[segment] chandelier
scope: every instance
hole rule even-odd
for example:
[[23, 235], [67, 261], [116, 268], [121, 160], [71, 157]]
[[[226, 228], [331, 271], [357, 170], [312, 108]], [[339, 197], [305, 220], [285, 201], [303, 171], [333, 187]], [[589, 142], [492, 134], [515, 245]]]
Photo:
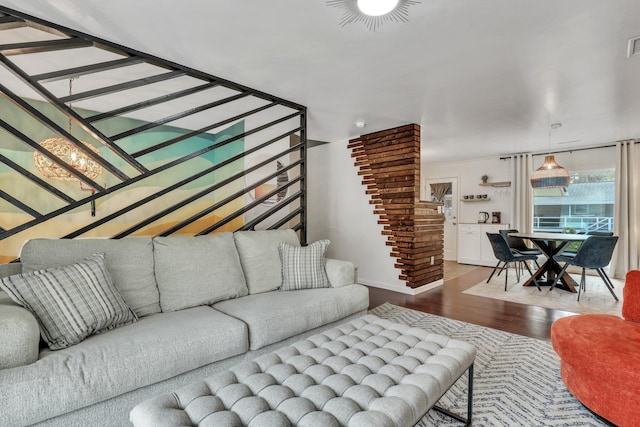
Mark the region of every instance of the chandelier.
[[532, 188], [563, 188], [568, 186], [571, 180], [569, 172], [555, 161], [554, 156], [550, 154], [551, 136], [551, 131], [561, 127], [561, 123], [556, 123], [551, 125], [549, 133], [549, 154], [545, 156], [545, 159], [543, 163], [531, 176], [530, 181]]
[[[102, 173], [103, 169], [101, 165], [86, 154], [85, 151], [89, 150], [94, 153], [99, 155], [99, 151], [96, 148], [84, 141], [80, 141], [84, 147], [84, 151], [67, 139], [62, 137], [52, 137], [39, 142], [40, 146], [45, 149], [53, 155], [60, 161], [65, 163], [87, 178], [94, 180]], [[77, 177], [61, 166], [49, 158], [38, 151], [34, 151], [33, 156], [35, 166], [41, 174], [47, 178], [66, 181], [81, 181]], [[72, 122], [70, 116], [68, 126], [68, 133], [72, 134]], [[69, 81], [69, 95], [72, 96], [72, 85], [73, 77]]]
[[[98, 155], [100, 154], [96, 148], [84, 141], [80, 140], [84, 149], [79, 148], [78, 146], [67, 139], [62, 137], [52, 137], [44, 140], [38, 143], [39, 145], [58, 159], [58, 161], [63, 162], [85, 177], [93, 181], [102, 173], [104, 167], [86, 154], [89, 151]], [[90, 191], [92, 195], [96, 192], [95, 188], [86, 188], [82, 186], [82, 181], [76, 176], [40, 152], [34, 150], [33, 157], [35, 166], [40, 173], [47, 178], [52, 179], [66, 181], [79, 182], [81, 190], [86, 191]], [[95, 199], [91, 199], [90, 205], [91, 209], [91, 216], [95, 216]], [[69, 135], [72, 135], [72, 120], [69, 116], [68, 129]], [[69, 78], [69, 96], [72, 96], [72, 82], [74, 78]], [[71, 109], [71, 103], [67, 106]]]
[[[103, 169], [101, 165], [89, 157], [74, 144], [65, 138], [59, 137], [54, 137], [39, 142], [40, 146], [48, 151], [62, 161], [89, 179], [94, 180], [101, 174]], [[78, 178], [38, 151], [34, 151], [33, 156], [35, 165], [42, 175], [48, 178], [66, 181], [79, 181]], [[94, 147], [84, 141], [80, 141], [85, 148], [99, 155], [99, 151]]]
[[328, 0], [326, 5], [340, 8], [345, 12], [340, 22], [341, 26], [356, 22], [363, 22], [371, 31], [375, 31], [382, 23], [390, 21], [403, 22], [408, 22], [408, 7], [420, 3], [418, 0]]

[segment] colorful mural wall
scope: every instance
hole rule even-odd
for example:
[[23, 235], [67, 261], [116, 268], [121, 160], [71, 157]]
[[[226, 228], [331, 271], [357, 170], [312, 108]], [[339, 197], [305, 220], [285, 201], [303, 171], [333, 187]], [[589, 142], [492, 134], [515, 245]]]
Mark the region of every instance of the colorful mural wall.
[[[217, 209], [183, 227], [179, 225], [184, 219], [197, 215], [216, 203], [228, 198], [244, 188], [243, 170], [245, 165], [242, 158], [230, 162], [214, 171], [192, 180], [188, 178], [243, 152], [245, 145], [242, 137], [226, 145], [224, 141], [244, 133], [244, 121], [239, 121], [216, 133], [202, 133], [172, 145], [143, 154], [137, 160], [150, 170], [215, 144], [219, 147], [150, 177], [141, 180], [96, 200], [94, 218], [89, 203], [69, 212], [51, 219], [0, 241], [0, 262], [10, 262], [18, 256], [24, 241], [34, 238], [62, 238], [88, 224], [99, 223], [109, 217], [103, 224], [76, 237], [113, 237], [124, 234], [135, 236], [154, 236], [170, 230], [172, 234], [195, 234], [245, 206], [244, 196], [233, 197]], [[34, 164], [33, 148], [4, 130], [0, 130], [0, 154], [77, 200], [87, 197], [92, 191], [76, 181], [63, 181], [44, 177]], [[4, 164], [0, 162], [0, 189], [38, 212], [45, 214], [64, 206], [65, 202], [54, 197]], [[128, 153], [139, 152], [169, 139], [188, 133], [188, 129], [163, 125], [118, 141], [118, 145]], [[25, 113], [0, 97], [0, 108], [3, 120], [36, 142], [55, 136]], [[0, 224], [6, 230], [28, 222], [34, 218], [5, 200], [0, 199]], [[96, 128], [108, 135], [113, 135], [144, 125], [145, 121], [129, 118], [117, 117], [97, 124]], [[135, 176], [133, 169], [108, 148], [92, 143], [93, 139], [79, 128], [72, 126], [72, 135], [91, 144], [110, 162]], [[67, 127], [65, 116], [46, 102], [29, 101], [29, 103], [62, 126]], [[94, 181], [109, 188], [119, 184], [121, 180], [104, 170]], [[239, 229], [245, 222], [242, 214], [218, 228], [215, 232]], [[208, 187], [237, 175], [221, 188], [208, 192]], [[174, 185], [184, 179], [188, 181], [166, 194], [157, 194]], [[150, 223], [141, 223], [143, 219], [150, 218], [165, 211], [165, 215]], [[75, 110], [84, 117], [95, 114], [91, 111]]]

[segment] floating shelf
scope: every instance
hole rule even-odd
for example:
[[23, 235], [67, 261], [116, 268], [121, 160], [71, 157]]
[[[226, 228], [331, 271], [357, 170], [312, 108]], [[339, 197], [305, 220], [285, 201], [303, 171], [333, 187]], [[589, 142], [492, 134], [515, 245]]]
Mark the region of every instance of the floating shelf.
[[484, 198], [478, 199], [479, 198], [469, 199], [460, 199], [461, 201], [466, 202], [483, 202], [490, 201], [491, 199], [487, 197], [488, 198]]
[[493, 182], [479, 183], [480, 186], [502, 187], [510, 187], [511, 185], [511, 181], [502, 181], [498, 182]]

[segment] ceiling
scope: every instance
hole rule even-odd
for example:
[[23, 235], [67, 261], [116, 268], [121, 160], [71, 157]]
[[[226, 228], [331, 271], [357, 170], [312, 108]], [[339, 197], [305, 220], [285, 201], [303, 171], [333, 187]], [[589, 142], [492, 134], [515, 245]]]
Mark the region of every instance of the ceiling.
[[[2, 5], [245, 85], [308, 106], [308, 138], [340, 143], [351, 137], [414, 122], [422, 126], [422, 157], [428, 162], [493, 156], [526, 151], [543, 152], [548, 150], [550, 124], [561, 121], [562, 127], [551, 134], [551, 151], [607, 144], [619, 139], [640, 138], [640, 55], [627, 58], [627, 40], [640, 35], [640, 0], [547, 0], [525, 1], [501, 0], [424, 0], [409, 8], [409, 23], [386, 23], [373, 33], [362, 22], [340, 27], [341, 11], [322, 0], [223, 1], [219, 0], [186, 0], [179, 2], [164, 0], [30, 0], [3, 0]], [[364, 129], [356, 128], [355, 121], [367, 122]]]

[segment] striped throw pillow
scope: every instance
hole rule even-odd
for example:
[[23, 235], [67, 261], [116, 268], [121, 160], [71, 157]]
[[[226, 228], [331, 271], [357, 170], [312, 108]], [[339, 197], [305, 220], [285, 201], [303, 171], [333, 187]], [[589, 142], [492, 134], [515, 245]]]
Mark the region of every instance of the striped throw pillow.
[[282, 280], [280, 290], [285, 291], [331, 287], [330, 283], [325, 270], [325, 254], [330, 242], [329, 240], [321, 240], [304, 247], [294, 246], [285, 242], [280, 243], [278, 248], [281, 262]]
[[0, 279], [0, 287], [6, 291], [12, 299], [33, 313], [39, 322], [42, 337], [52, 350], [62, 349], [80, 342], [91, 335], [136, 321], [137, 317], [125, 302], [115, 286], [105, 266], [104, 253], [96, 253], [76, 264], [19, 274]]

